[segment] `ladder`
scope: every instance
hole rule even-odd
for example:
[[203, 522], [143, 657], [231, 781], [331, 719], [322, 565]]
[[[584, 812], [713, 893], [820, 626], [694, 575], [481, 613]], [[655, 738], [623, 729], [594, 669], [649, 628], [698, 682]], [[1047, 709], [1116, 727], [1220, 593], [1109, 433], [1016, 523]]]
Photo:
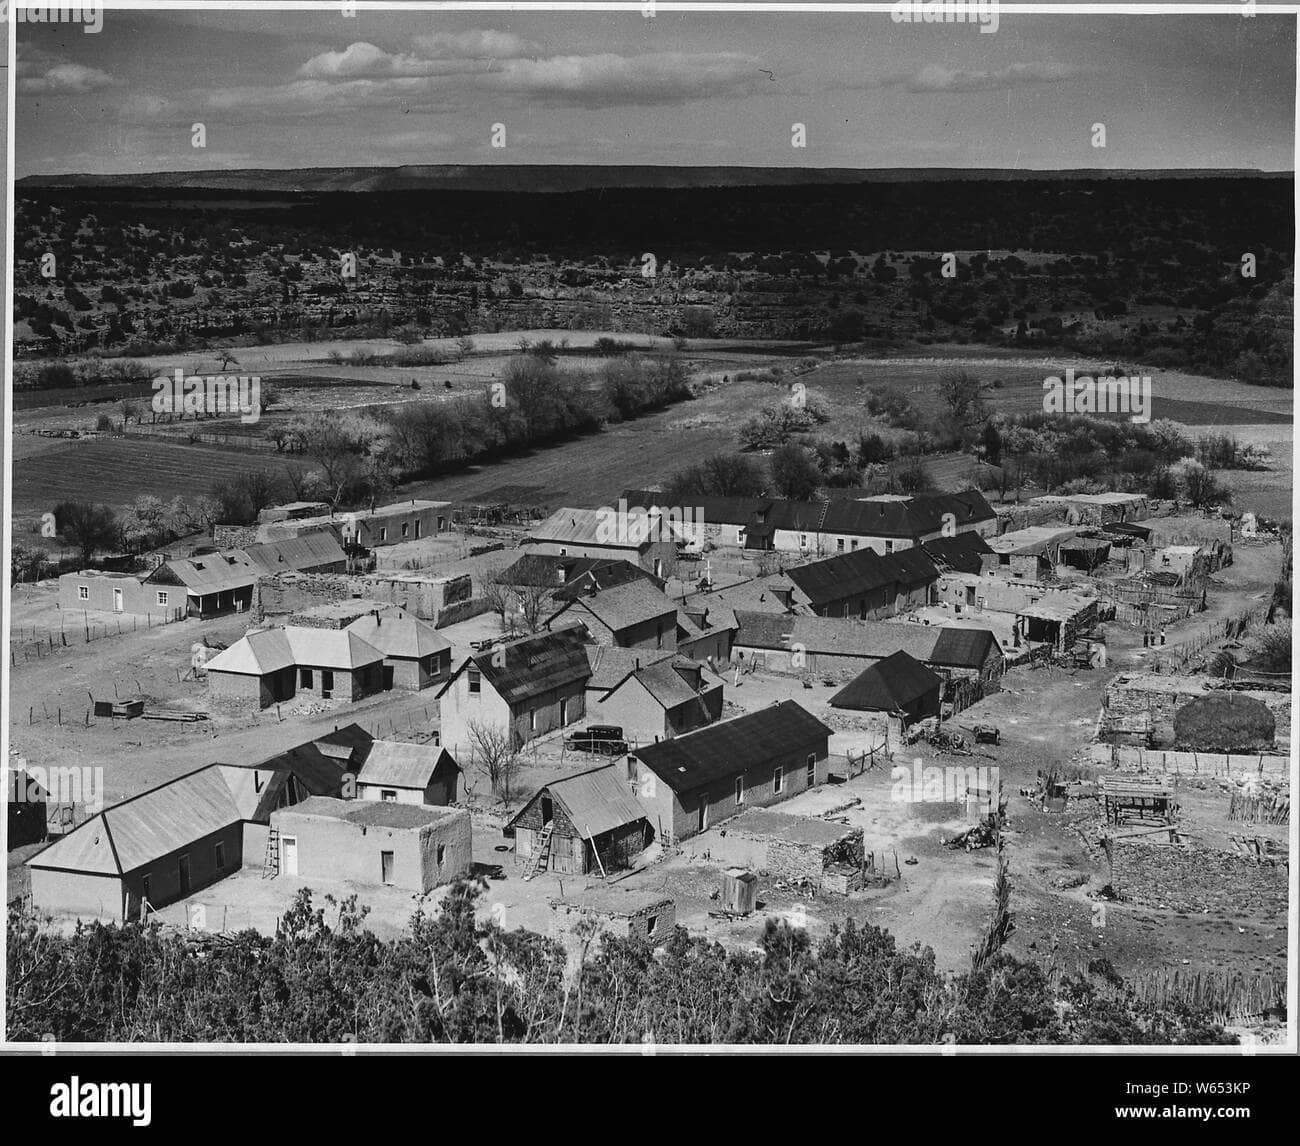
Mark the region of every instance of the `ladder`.
[[280, 873], [280, 858], [279, 833], [277, 828], [271, 827], [268, 832], [266, 848], [262, 873], [262, 879], [273, 878]]
[[523, 878], [527, 882], [544, 870], [549, 870], [549, 859], [551, 844], [551, 840], [554, 828], [554, 820], [545, 824], [537, 841], [535, 849], [529, 860], [528, 868]]

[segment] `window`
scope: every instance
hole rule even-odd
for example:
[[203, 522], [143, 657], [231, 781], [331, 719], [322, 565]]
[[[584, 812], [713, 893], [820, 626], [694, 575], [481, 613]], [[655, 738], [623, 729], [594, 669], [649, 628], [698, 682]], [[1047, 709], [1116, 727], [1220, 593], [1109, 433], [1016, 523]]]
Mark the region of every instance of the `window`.
[[891, 540], [885, 540], [885, 554], [892, 554], [894, 551], [894, 542]]
[[481, 691], [481, 673], [479, 669], [472, 667], [467, 671], [468, 683], [468, 692], [471, 694], [479, 694]]
[[562, 727], [568, 724], [568, 698], [562, 698], [559, 702], [559, 722]]
[[379, 540], [382, 542], [386, 541], [387, 537], [387, 531], [386, 527], [381, 527], [379, 531]]
[[529, 727], [529, 732], [536, 732], [537, 728], [536, 709], [530, 709], [528, 713]]
[[836, 547], [838, 553], [843, 553], [845, 549], [845, 538], [837, 538]]
[[856, 550], [859, 545], [859, 539], [851, 539], [851, 549]]
[[78, 600], [89, 600], [89, 589], [87, 585], [78, 585]]
[[647, 935], [654, 935], [658, 920], [658, 915], [650, 915], [647, 919]]
[[403, 538], [407, 538], [409, 534], [409, 523], [403, 523], [401, 527], [401, 535]]
[[300, 671], [300, 687], [309, 689], [313, 687], [313, 670], [309, 668], [302, 668]]
[[390, 789], [381, 789], [381, 802], [397, 802], [397, 794], [396, 790]]
[[802, 548], [807, 548], [808, 542], [806, 534], [799, 534], [799, 546]]
[[421, 535], [421, 522], [417, 520], [414, 524], [414, 537], [418, 539]]
[[214, 849], [215, 866], [217, 870], [222, 870], [226, 867], [225, 847], [224, 842], [216, 842]]
[[321, 670], [321, 696], [326, 699], [331, 698], [332, 692], [334, 685], [334, 673], [330, 670]]
[[168, 592], [164, 591], [158, 591], [156, 597], [158, 606], [165, 607], [169, 604], [169, 599]]
[[783, 768], [777, 766], [773, 773], [773, 790], [774, 794], [779, 794], [783, 789]]
[[743, 777], [737, 777], [735, 781], [735, 803], [739, 805], [743, 804], [745, 795], [744, 790], [744, 782]]
[[443, 866], [445, 857], [445, 845], [439, 844], [436, 849], [436, 862], [439, 867]]
[[815, 753], [809, 753], [807, 757], [806, 766], [807, 766], [806, 783], [809, 788], [815, 786], [816, 780], [816, 757]]

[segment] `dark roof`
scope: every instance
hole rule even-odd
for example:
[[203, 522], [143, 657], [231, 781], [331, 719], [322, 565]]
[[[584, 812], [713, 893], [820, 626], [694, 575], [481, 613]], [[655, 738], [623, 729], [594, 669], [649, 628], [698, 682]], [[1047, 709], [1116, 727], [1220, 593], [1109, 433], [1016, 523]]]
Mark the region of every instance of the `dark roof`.
[[538, 586], [553, 589], [552, 596], [559, 600], [571, 599], [584, 590], [602, 590], [635, 581], [647, 581], [662, 589], [664, 582], [633, 563], [624, 560], [525, 553], [499, 574], [502, 581], [514, 585]]
[[289, 749], [260, 762], [256, 767], [286, 770], [295, 776], [312, 795], [333, 796], [341, 793], [342, 776], [348, 773], [358, 773], [375, 738], [357, 723], [351, 723], [327, 734]]
[[785, 570], [785, 575], [807, 596], [814, 607], [866, 593], [884, 586], [928, 583], [937, 579], [938, 572], [930, 558], [918, 548], [903, 550], [893, 554], [881, 555], [868, 547]]
[[586, 627], [579, 627], [535, 636], [478, 653], [464, 662], [437, 694], [440, 698], [471, 662], [510, 706], [554, 689], [586, 681], [592, 673], [585, 646]]
[[943, 537], [922, 543], [923, 550], [939, 568], [950, 571], [977, 574], [981, 572], [982, 566], [981, 554], [993, 552], [984, 538], [974, 532], [965, 532], [952, 537]]
[[632, 754], [675, 792], [689, 791], [744, 771], [770, 760], [809, 751], [824, 751], [832, 730], [794, 701], [784, 701], [734, 719], [713, 724], [699, 730], [635, 750]]
[[656, 587], [639, 580], [634, 580], [591, 595], [581, 595], [558, 611], [574, 608], [587, 611], [611, 630], [616, 633], [650, 621], [670, 616], [676, 621], [677, 605]]
[[841, 690], [831, 697], [829, 703], [832, 707], [873, 711], [896, 712], [919, 700], [937, 695], [942, 683], [941, 678], [905, 652], [899, 651], [878, 661], [863, 671]]
[[981, 628], [950, 627], [946, 626], [940, 630], [930, 659], [931, 663], [947, 667], [980, 668], [992, 653], [1001, 653], [1001, 649], [992, 631]]

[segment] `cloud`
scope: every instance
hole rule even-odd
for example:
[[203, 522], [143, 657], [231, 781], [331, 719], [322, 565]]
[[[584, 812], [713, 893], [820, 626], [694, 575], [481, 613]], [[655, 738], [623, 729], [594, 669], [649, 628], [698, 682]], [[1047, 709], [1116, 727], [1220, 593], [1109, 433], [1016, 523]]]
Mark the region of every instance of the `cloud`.
[[479, 30], [453, 34], [429, 34], [412, 37], [416, 52], [389, 52], [369, 42], [354, 42], [341, 51], [327, 51], [314, 56], [298, 69], [297, 76], [304, 78], [415, 77], [454, 74], [481, 69], [482, 62], [516, 59], [539, 54], [537, 46], [513, 34], [487, 30]]
[[120, 81], [100, 69], [68, 62], [60, 62], [44, 53], [30, 54], [17, 62], [17, 91], [33, 94], [85, 94], [120, 85]]
[[950, 69], [938, 64], [929, 64], [917, 71], [898, 72], [835, 83], [833, 87], [840, 90], [875, 90], [883, 88], [900, 89], [916, 94], [953, 92], [964, 93], [1008, 90], [1025, 87], [1058, 84], [1102, 74], [1097, 68], [1071, 64], [1041, 63], [1012, 64], [997, 70]]

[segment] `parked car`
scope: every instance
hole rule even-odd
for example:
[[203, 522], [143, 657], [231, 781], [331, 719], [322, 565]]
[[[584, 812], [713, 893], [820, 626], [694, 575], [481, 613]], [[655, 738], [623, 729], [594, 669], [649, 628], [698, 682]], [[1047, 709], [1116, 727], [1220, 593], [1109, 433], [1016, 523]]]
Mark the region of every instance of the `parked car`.
[[600, 725], [591, 725], [584, 730], [573, 734], [567, 738], [566, 744], [571, 749], [612, 756], [626, 754], [629, 746], [623, 738], [623, 730], [620, 726]]

